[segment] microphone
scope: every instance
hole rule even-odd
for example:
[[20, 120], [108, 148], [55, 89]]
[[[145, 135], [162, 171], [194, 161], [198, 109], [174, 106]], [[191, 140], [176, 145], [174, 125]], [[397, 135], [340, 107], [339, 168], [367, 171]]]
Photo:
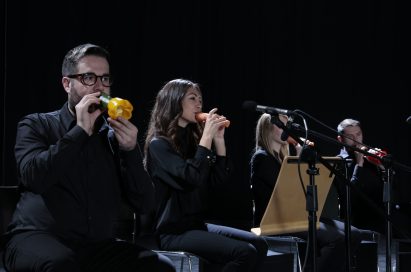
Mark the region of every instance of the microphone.
[[257, 103], [253, 101], [244, 101], [242, 106], [244, 110], [255, 111], [266, 113], [273, 115], [275, 114], [275, 115], [279, 114], [284, 115], [291, 116], [295, 114], [294, 111], [290, 110], [273, 107], [265, 106], [261, 105], [257, 105]]
[[283, 141], [288, 141], [289, 137], [290, 139], [291, 137], [290, 138], [288, 134], [284, 129], [282, 133], [281, 134], [281, 138], [280, 136], [282, 142]]
[[409, 116], [406, 120], [407, 123], [410, 124], [411, 124], [411, 116]]

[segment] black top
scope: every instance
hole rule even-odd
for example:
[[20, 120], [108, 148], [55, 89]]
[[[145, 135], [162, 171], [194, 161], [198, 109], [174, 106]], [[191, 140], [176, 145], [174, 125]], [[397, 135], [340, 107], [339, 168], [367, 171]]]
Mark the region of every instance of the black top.
[[[178, 234], [188, 230], [197, 229], [205, 229], [204, 219], [207, 209], [210, 190], [215, 186], [224, 182], [228, 181], [231, 169], [229, 160], [225, 157], [220, 156], [216, 156], [208, 149], [199, 145], [197, 147], [194, 156], [188, 159], [184, 159], [182, 155], [175, 150], [167, 139], [160, 137], [154, 137], [149, 145], [147, 157], [147, 168], [154, 182], [156, 189], [157, 213], [156, 218], [157, 222], [156, 229], [157, 234], [169, 233]], [[187, 129], [180, 128], [179, 134], [191, 133]], [[188, 150], [188, 148], [183, 146], [181, 150]], [[181, 144], [188, 143], [183, 141]]]
[[254, 203], [254, 226], [257, 227], [261, 224], [260, 223], [270, 199], [272, 193], [274, 189], [281, 166], [281, 163], [273, 156], [264, 150], [259, 148], [253, 155], [250, 162], [251, 170], [251, 181], [252, 191]]
[[76, 243], [101, 240], [114, 237], [115, 222], [118, 218], [121, 200], [124, 195], [129, 204], [140, 213], [147, 212], [154, 204], [154, 189], [151, 180], [143, 168], [141, 154], [138, 148], [128, 152], [119, 151], [117, 142], [113, 131], [102, 116], [95, 122], [101, 124], [93, 135], [89, 136], [81, 127], [77, 126], [74, 117], [70, 114], [67, 103], [59, 110], [54, 112], [30, 114], [22, 119], [18, 125], [15, 152], [19, 177], [23, 191], [12, 220], [8, 228], [9, 234], [26, 230], [41, 230], [50, 232], [66, 240]]
[[[352, 225], [359, 228], [373, 230], [381, 233], [385, 232], [384, 204], [383, 201], [383, 175], [380, 169], [375, 165], [364, 159], [363, 167], [358, 166], [353, 153], [348, 153], [345, 149], [341, 149], [339, 156], [345, 159], [352, 159], [348, 164], [348, 169], [349, 179], [352, 185], [351, 194], [351, 215]], [[338, 191], [340, 196], [341, 206], [345, 208], [345, 190], [343, 187], [343, 181], [337, 184], [339, 187]]]

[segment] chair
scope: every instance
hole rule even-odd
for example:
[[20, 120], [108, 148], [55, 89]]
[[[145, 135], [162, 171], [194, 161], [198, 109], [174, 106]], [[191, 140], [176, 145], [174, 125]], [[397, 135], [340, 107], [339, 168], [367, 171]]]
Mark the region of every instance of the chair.
[[[7, 229], [8, 224], [10, 223], [11, 219], [20, 196], [18, 186], [0, 186], [0, 233], [1, 235], [5, 233]], [[3, 248], [0, 248], [0, 272], [6, 272], [3, 263]]]
[[182, 251], [168, 251], [159, 249], [158, 245], [153, 233], [145, 228], [144, 226], [147, 222], [146, 216], [137, 216], [134, 214], [135, 223], [134, 224], [134, 229], [132, 237], [132, 242], [140, 245], [155, 252], [163, 255], [169, 258], [173, 263], [177, 271], [179, 270], [180, 272], [187, 271], [186, 268], [191, 272], [196, 271], [202, 271], [204, 266], [212, 266], [209, 262], [202, 258], [194, 254], [188, 252]]
[[201, 271], [200, 264], [200, 257], [190, 253], [182, 251], [173, 251], [153, 250], [156, 252], [160, 254], [162, 254], [168, 257], [172, 260], [173, 263], [179, 262], [180, 264], [180, 272], [186, 271], [184, 269], [185, 260], [189, 261], [188, 262], [188, 271], [192, 272], [195, 264], [198, 264], [198, 267], [197, 271]]
[[301, 256], [304, 259], [306, 247], [306, 241], [298, 237], [290, 236], [275, 235], [273, 236], [263, 236], [267, 242], [270, 250], [281, 253], [285, 255], [291, 255], [293, 259], [292, 261], [293, 263], [294, 271], [302, 271], [302, 261]]
[[200, 271], [202, 266], [208, 264], [208, 262], [200, 257], [188, 252], [182, 251], [166, 251], [160, 249], [155, 238], [153, 229], [154, 223], [154, 214], [142, 215], [136, 214], [126, 203], [122, 203], [120, 211], [120, 217], [116, 225], [116, 237], [122, 240], [134, 243], [158, 253], [166, 256], [172, 261], [177, 271], [196, 271]]

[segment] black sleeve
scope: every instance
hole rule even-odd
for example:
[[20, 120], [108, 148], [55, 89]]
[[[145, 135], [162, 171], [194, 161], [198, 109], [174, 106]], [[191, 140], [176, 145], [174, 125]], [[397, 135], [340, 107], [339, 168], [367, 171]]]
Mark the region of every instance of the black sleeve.
[[351, 180], [352, 183], [357, 184], [361, 178], [361, 175], [363, 167], [359, 166], [360, 165], [355, 165], [352, 175]]
[[121, 174], [123, 182], [125, 182], [125, 194], [127, 199], [130, 203], [133, 208], [140, 214], [148, 213], [154, 210], [155, 206], [155, 200], [154, 186], [151, 178], [145, 170], [143, 166], [143, 161], [142, 154], [137, 143], [135, 150], [124, 152], [126, 151], [120, 151]]
[[206, 148], [199, 145], [193, 159], [185, 159], [172, 148], [171, 144], [164, 139], [156, 138], [151, 141], [149, 148], [149, 152], [151, 163], [151, 170], [153, 177], [156, 177], [160, 179], [176, 190], [191, 190], [202, 185], [210, 180], [211, 170], [216, 171], [216, 174], [219, 175], [218, 182], [226, 182], [230, 168], [225, 157], [214, 157], [212, 152]]
[[15, 156], [17, 164], [17, 168], [21, 182], [27, 189], [37, 193], [41, 193], [45, 191], [60, 179], [56, 178], [61, 175], [64, 171], [68, 171], [67, 167], [80, 153], [83, 145], [88, 137], [87, 133], [79, 126], [75, 126], [59, 139], [53, 139], [53, 132], [55, 128], [51, 127], [51, 123], [45, 119], [40, 117], [40, 114], [33, 114], [24, 118], [18, 123], [15, 150]]
[[281, 166], [281, 164], [272, 157], [267, 154], [262, 153], [258, 153], [253, 156], [251, 163], [251, 180], [252, 190], [254, 201], [255, 206], [254, 215], [254, 222], [255, 226], [258, 226], [260, 222], [271, 197], [273, 191], [276, 183]]
[[271, 195], [277, 180], [281, 166], [280, 162], [276, 162], [274, 158], [272, 158], [267, 155], [260, 154], [253, 157], [252, 166], [253, 164], [253, 175], [256, 179], [255, 185], [262, 188], [265, 191]]
[[218, 187], [218, 185], [222, 184], [229, 180], [232, 174], [233, 170], [233, 163], [228, 157], [224, 156], [215, 156], [215, 163], [211, 164], [212, 169], [211, 173], [210, 182], [212, 187]]

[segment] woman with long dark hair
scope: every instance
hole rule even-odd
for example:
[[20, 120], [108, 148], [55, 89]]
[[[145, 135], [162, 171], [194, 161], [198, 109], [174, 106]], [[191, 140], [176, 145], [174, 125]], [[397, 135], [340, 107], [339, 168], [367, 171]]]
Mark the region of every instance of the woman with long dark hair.
[[268, 247], [264, 239], [250, 232], [224, 226], [207, 223], [205, 217], [208, 202], [211, 197], [210, 192], [221, 184], [228, 181], [232, 168], [231, 163], [226, 155], [226, 148], [224, 136], [225, 126], [228, 120], [223, 116], [219, 115], [216, 108], [212, 109], [205, 120], [199, 123], [196, 119], [196, 115], [202, 112], [202, 94], [198, 85], [188, 80], [182, 79], [175, 79], [165, 84], [163, 88], [158, 92], [150, 121], [145, 144], [145, 165], [155, 184], [157, 201], [156, 222], [156, 233], [161, 250], [181, 250], [190, 252], [200, 256], [213, 263], [221, 264], [224, 271], [256, 271], [265, 258]]

